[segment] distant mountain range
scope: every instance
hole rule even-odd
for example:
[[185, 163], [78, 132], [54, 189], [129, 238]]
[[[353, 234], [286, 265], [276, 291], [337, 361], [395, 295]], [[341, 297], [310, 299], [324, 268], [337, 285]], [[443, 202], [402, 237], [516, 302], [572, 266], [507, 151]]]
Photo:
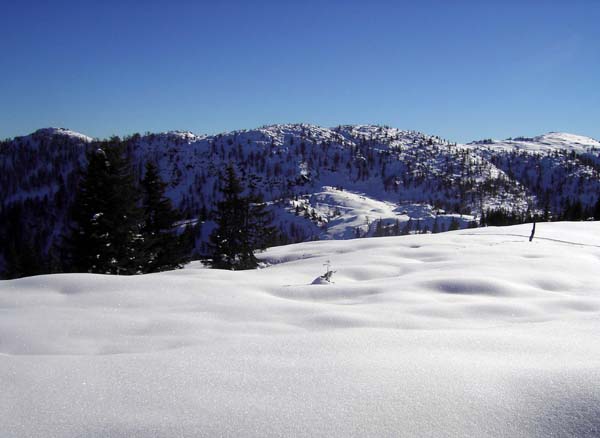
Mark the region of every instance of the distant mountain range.
[[[167, 194], [190, 222], [199, 224], [197, 252], [204, 253], [207, 237], [212, 228], [211, 213], [220, 195], [221, 176], [228, 163], [234, 163], [246, 187], [262, 193], [269, 202], [277, 225], [290, 242], [318, 239], [340, 239], [407, 232], [434, 232], [479, 225], [488, 213], [521, 218], [536, 214], [545, 218], [585, 218], [593, 215], [600, 193], [600, 142], [591, 138], [565, 133], [550, 133], [531, 138], [520, 137], [504, 140], [481, 140], [466, 144], [456, 144], [435, 136], [383, 126], [367, 125], [350, 125], [327, 128], [304, 124], [284, 124], [201, 137], [186, 131], [131, 136], [123, 139], [137, 178], [141, 178], [146, 160], [156, 161], [164, 181], [169, 183]], [[98, 141], [83, 134], [60, 128], [44, 128], [29, 135], [0, 142], [0, 234], [20, 230], [37, 251], [50, 255], [64, 232], [80, 175], [86, 164], [86, 152], [98, 146]], [[0, 270], [5, 255], [0, 247]]]

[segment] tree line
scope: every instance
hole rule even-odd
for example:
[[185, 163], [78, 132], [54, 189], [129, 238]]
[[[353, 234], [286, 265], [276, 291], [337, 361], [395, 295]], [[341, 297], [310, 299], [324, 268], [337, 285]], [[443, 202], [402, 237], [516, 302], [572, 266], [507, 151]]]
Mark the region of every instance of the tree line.
[[161, 179], [157, 167], [152, 161], [147, 162], [143, 179], [138, 184], [134, 179], [130, 164], [121, 145], [115, 142], [93, 150], [88, 155], [88, 166], [80, 183], [73, 207], [67, 236], [63, 239], [62, 255], [64, 272], [91, 272], [109, 274], [130, 274], [147, 273], [180, 268], [189, 256], [192, 248], [191, 229], [180, 233], [177, 226], [182, 217], [164, 194], [166, 185]]
[[[63, 235], [57, 248], [50, 252], [57, 255], [50, 260], [44, 260], [44, 249], [36, 245], [27, 237], [31, 230], [19, 223], [19, 211], [15, 209], [14, 226], [15, 237], [8, 246], [5, 258], [5, 278], [15, 278], [43, 273], [76, 272], [127, 275], [150, 273], [181, 268], [193, 257], [194, 243], [199, 230], [197, 226], [185, 224], [180, 213], [165, 194], [167, 185], [161, 178], [157, 165], [151, 161], [146, 162], [143, 178], [136, 180], [123, 143], [115, 139], [97, 144], [87, 155], [87, 165], [80, 178], [74, 202], [67, 215], [67, 231]], [[204, 262], [214, 268], [227, 269], [250, 269], [258, 266], [258, 261], [254, 253], [277, 241], [279, 234], [271, 224], [272, 218], [262, 197], [250, 188], [250, 195], [242, 196], [245, 190], [231, 165], [225, 171], [222, 200], [211, 214], [217, 224], [210, 237], [208, 258]]]

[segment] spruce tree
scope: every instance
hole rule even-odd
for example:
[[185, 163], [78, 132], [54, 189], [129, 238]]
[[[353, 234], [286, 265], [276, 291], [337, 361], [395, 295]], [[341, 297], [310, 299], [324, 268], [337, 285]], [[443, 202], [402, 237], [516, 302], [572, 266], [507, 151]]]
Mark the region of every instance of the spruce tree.
[[78, 272], [89, 272], [111, 274], [133, 274], [141, 272], [142, 256], [142, 239], [140, 233], [141, 220], [137, 192], [129, 163], [124, 154], [122, 143], [117, 138], [100, 144], [97, 149], [88, 154], [88, 166], [80, 184], [73, 209], [71, 235], [66, 241], [69, 248], [71, 262], [67, 270]]
[[399, 219], [397, 218], [396, 217], [392, 230], [392, 234], [395, 236], [399, 236], [401, 232], [400, 223]]
[[217, 205], [215, 216], [216, 227], [210, 237], [210, 244], [212, 259], [210, 264], [213, 268], [224, 269], [248, 269], [256, 267], [257, 261], [245, 235], [246, 227], [247, 205], [245, 199], [242, 195], [243, 189], [231, 164], [226, 168], [225, 183], [222, 190], [223, 198]]
[[408, 218], [410, 219], [406, 222], [401, 231], [401, 235], [409, 235], [413, 227], [413, 222], [412, 218]]
[[0, 228], [0, 241], [4, 243], [2, 247], [3, 253], [3, 268], [2, 277], [9, 279], [40, 274], [48, 272], [48, 264], [39, 243], [40, 243], [39, 234], [35, 232], [35, 228], [24, 214], [23, 204], [20, 202], [16, 202], [11, 205], [0, 210], [0, 223], [7, 224]]
[[459, 230], [460, 228], [460, 223], [454, 216], [451, 220], [448, 230], [448, 231], [452, 231]]
[[376, 228], [374, 233], [374, 237], [382, 237], [386, 235], [385, 230], [383, 222], [381, 218], [377, 221], [376, 226]]
[[226, 171], [224, 186], [222, 190], [223, 198], [217, 205], [215, 216], [216, 227], [210, 237], [210, 245], [212, 257], [210, 264], [214, 268], [235, 270], [252, 269], [258, 267], [258, 261], [254, 254], [254, 250], [263, 250], [276, 239], [275, 228], [271, 226], [271, 217], [261, 196], [257, 194], [243, 196], [244, 189], [234, 170], [233, 166], [229, 165]]
[[245, 201], [247, 211], [245, 231], [248, 241], [249, 247], [253, 250], [264, 251], [268, 246], [272, 246], [278, 239], [276, 228], [271, 225], [272, 221], [272, 215], [267, 209], [267, 205], [261, 194], [252, 193]]
[[156, 272], [181, 268], [186, 259], [190, 249], [184, 240], [184, 235], [178, 237], [175, 226], [177, 221], [181, 220], [181, 214], [172, 207], [171, 200], [164, 195], [166, 185], [160, 177], [157, 166], [151, 162], [147, 162], [145, 174], [141, 182], [142, 194], [143, 225], [141, 230], [143, 238], [143, 272]]

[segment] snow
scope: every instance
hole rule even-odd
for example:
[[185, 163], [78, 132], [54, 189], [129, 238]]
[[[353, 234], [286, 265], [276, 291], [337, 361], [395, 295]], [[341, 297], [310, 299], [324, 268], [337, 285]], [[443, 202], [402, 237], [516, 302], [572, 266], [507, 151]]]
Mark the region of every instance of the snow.
[[[600, 299], [597, 274], [600, 257], [600, 223], [538, 223], [534, 242], [528, 242], [531, 225], [463, 230], [444, 234], [311, 242], [270, 249], [259, 256], [268, 267], [254, 271], [234, 272], [205, 269], [196, 263], [181, 271], [129, 277], [76, 274], [49, 275], [0, 282], [0, 421], [3, 437], [377, 436], [479, 436], [496, 437], [596, 436], [600, 435]], [[322, 273], [328, 259], [336, 273], [332, 284], [309, 284]]]
[[521, 150], [531, 152], [550, 152], [558, 150], [573, 151], [577, 153], [583, 153], [600, 149], [600, 141], [584, 136], [574, 134], [558, 132], [551, 132], [546, 134], [541, 135], [531, 138], [518, 137], [513, 139], [501, 140], [492, 140], [492, 142], [484, 142], [480, 141], [469, 144], [472, 145], [479, 145], [483, 144], [490, 147], [495, 150], [504, 150], [508, 151], [517, 150]]
[[48, 137], [57, 136], [63, 136], [68, 137], [74, 140], [81, 141], [85, 143], [89, 143], [93, 141], [93, 138], [83, 134], [64, 128], [60, 128], [50, 127], [48, 128], [42, 128], [37, 130], [33, 135]]
[[[401, 204], [379, 200], [372, 195], [346, 190], [340, 190], [330, 186], [323, 186], [321, 191], [302, 197], [297, 201], [291, 201], [291, 207], [290, 212], [294, 212], [297, 205], [301, 209], [301, 213], [305, 210], [314, 211], [316, 215], [323, 218], [322, 230], [318, 237], [323, 240], [332, 239], [350, 239], [356, 237], [356, 230], [359, 230], [361, 236], [373, 236], [376, 230], [377, 221], [381, 220], [388, 227], [394, 226], [397, 220], [402, 228], [408, 220], [419, 221], [421, 227], [427, 226], [429, 230], [433, 230], [433, 225], [437, 218], [439, 227], [444, 225], [447, 230], [453, 218], [459, 223], [461, 228], [466, 228], [469, 222], [475, 218], [471, 215], [446, 214], [441, 210], [436, 210], [428, 204], [421, 204], [405, 203]], [[379, 198], [385, 198], [385, 194], [381, 194]]]
[[154, 134], [150, 134], [147, 136], [149, 139], [149, 143], [167, 143], [172, 142], [177, 143], [181, 142], [189, 144], [198, 141], [200, 141], [207, 137], [204, 135], [197, 135], [189, 131], [170, 131]]

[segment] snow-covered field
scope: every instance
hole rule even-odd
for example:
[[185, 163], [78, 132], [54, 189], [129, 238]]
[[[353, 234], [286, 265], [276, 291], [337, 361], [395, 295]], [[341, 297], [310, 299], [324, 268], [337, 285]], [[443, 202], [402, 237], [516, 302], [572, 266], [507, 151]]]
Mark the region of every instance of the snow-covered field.
[[[530, 226], [474, 229], [442, 234], [303, 243], [269, 250], [260, 256], [269, 267], [252, 272], [231, 272], [202, 269], [193, 264], [186, 270], [134, 277], [69, 274], [34, 277], [0, 282], [0, 436], [11, 437], [383, 436], [494, 436], [499, 437], [600, 436], [600, 223], [540, 223], [533, 242], [528, 242]], [[333, 285], [311, 285], [329, 259], [335, 270]]]

